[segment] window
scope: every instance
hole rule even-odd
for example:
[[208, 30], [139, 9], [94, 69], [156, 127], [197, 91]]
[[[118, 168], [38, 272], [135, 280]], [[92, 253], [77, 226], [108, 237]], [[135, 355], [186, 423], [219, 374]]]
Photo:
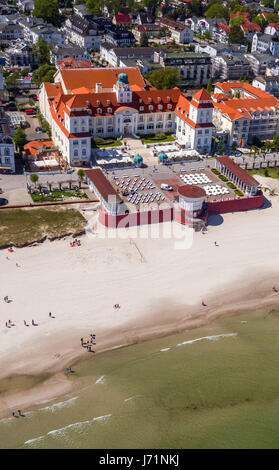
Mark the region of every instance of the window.
[[98, 130], [97, 128], [97, 132], [98, 134], [103, 133], [103, 128], [99, 128]]
[[167, 127], [170, 128], [172, 127], [172, 122], [168, 122]]
[[151, 111], [153, 111], [153, 106], [151, 104], [149, 107], [150, 112]]
[[143, 130], [144, 128], [144, 127], [141, 123], [138, 127], [138, 130]]
[[141, 111], [145, 110], [144, 109], [143, 105], [142, 107], [141, 105], [139, 109], [141, 110], [139, 111]]
[[161, 110], [163, 110], [163, 105], [158, 105], [158, 109]]
[[102, 109], [100, 108], [98, 108], [97, 111], [98, 114], [102, 114]]
[[154, 129], [154, 125], [152, 124], [148, 124], [147, 127], [147, 129]]
[[85, 132], [85, 127], [83, 126], [81, 130], [83, 131], [81, 132]]
[[108, 113], [112, 113], [112, 108], [108, 108]]
[[172, 118], [172, 114], [168, 114], [168, 119], [171, 119]]
[[10, 158], [5, 157], [7, 158], [5, 158], [5, 163], [8, 164], [10, 163]]
[[78, 150], [74, 150], [74, 156], [77, 157], [78, 157]]
[[86, 149], [82, 149], [82, 156], [86, 156]]
[[82, 145], [86, 145], [87, 143], [88, 142], [84, 139], [82, 140], [81, 141]]
[[10, 149], [9, 148], [5, 148], [4, 154], [6, 155], [10, 155]]
[[172, 105], [170, 104], [168, 104], [168, 109], [172, 109]]
[[142, 116], [140, 116], [139, 119], [140, 122], [143, 122], [144, 121], [144, 117]]
[[73, 145], [78, 145], [78, 140], [74, 140], [73, 143]]

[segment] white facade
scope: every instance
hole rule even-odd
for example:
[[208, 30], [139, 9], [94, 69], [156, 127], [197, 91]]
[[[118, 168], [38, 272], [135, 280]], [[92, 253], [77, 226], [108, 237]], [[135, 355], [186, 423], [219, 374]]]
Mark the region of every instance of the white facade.
[[12, 171], [13, 174], [15, 171], [14, 147], [14, 145], [11, 137], [2, 137], [4, 138], [0, 138], [0, 168], [3, 170], [7, 169], [8, 170]]

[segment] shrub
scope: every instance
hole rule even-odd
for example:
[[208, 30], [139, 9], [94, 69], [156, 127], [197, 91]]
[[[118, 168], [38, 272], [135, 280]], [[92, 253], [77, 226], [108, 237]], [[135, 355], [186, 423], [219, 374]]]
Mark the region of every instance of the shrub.
[[225, 182], [228, 182], [228, 178], [221, 174], [218, 175], [219, 179], [220, 179]]
[[211, 170], [214, 174], [219, 175], [220, 175], [220, 172], [215, 168], [211, 168]]
[[235, 194], [239, 196], [244, 196], [243, 192], [238, 189], [237, 189], [233, 191], [235, 192]]
[[162, 139], [162, 141], [165, 137], [165, 134], [163, 133], [157, 133], [156, 135], [155, 133], [155, 138], [158, 139]]
[[231, 188], [232, 189], [237, 189], [235, 185], [233, 183], [229, 182], [227, 182], [227, 186]]

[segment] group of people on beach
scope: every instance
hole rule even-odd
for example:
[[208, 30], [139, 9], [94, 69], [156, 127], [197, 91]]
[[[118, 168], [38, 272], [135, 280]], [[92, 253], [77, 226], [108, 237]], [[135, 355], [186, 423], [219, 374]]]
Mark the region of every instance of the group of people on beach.
[[92, 349], [92, 345], [96, 345], [95, 338], [96, 340], [96, 335], [94, 334], [90, 334], [90, 342], [88, 339], [86, 342], [82, 336], [81, 341], [81, 345], [82, 347], [87, 349], [88, 352], [92, 352], [94, 353], [96, 352]]
[[21, 411], [21, 410], [16, 411], [18, 412], [18, 415], [16, 415], [16, 414], [13, 410], [12, 412], [12, 416], [16, 418], [20, 416], [23, 417], [24, 417], [24, 416]]
[[72, 242], [70, 242], [70, 246], [72, 247], [81, 246], [81, 241], [77, 239], [76, 239]]

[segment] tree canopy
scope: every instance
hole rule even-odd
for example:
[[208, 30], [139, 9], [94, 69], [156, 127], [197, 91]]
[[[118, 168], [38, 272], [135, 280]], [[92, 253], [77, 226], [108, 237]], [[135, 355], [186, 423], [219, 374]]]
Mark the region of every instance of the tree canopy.
[[140, 46], [143, 47], [148, 47], [148, 36], [146, 32], [143, 32], [143, 33], [140, 38]]
[[56, 69], [54, 65], [44, 64], [34, 71], [32, 76], [32, 80], [39, 86], [44, 82], [53, 82], [53, 78], [56, 71]]
[[50, 54], [51, 46], [49, 46], [43, 38], [39, 38], [35, 45], [34, 44], [32, 49], [34, 53], [38, 55], [38, 64], [40, 65], [48, 63], [49, 65], [50, 61]]
[[13, 139], [16, 146], [19, 147], [19, 148], [21, 152], [24, 146], [27, 142], [26, 134], [22, 128], [17, 128], [14, 133], [13, 135]]
[[61, 16], [59, 12], [59, 5], [58, 0], [34, 0], [34, 5], [33, 16], [44, 19], [45, 21], [54, 25], [55, 26], [60, 26], [61, 24]]
[[248, 41], [243, 32], [240, 26], [236, 25], [231, 27], [228, 40], [229, 40], [229, 43], [246, 44], [248, 43]]
[[223, 5], [218, 3], [214, 3], [206, 10], [205, 15], [208, 18], [213, 18], [217, 17], [219, 18], [223, 18], [227, 20], [229, 19], [229, 9]]
[[146, 78], [158, 89], [170, 89], [174, 87], [179, 86], [181, 82], [181, 76], [178, 70], [179, 69], [167, 67], [166, 68], [157, 70], [154, 71], [145, 75]]

